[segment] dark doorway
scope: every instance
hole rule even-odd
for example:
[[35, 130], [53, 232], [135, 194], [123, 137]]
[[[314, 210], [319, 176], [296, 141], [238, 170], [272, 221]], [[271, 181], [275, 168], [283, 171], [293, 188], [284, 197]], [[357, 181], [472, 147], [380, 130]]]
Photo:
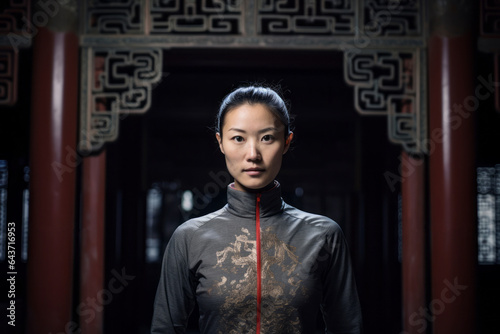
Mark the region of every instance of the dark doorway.
[[[149, 328], [163, 250], [173, 230], [186, 219], [216, 210], [225, 204], [225, 162], [217, 146], [212, 128], [218, 106], [225, 95], [238, 86], [253, 83], [280, 86], [284, 97], [290, 101], [291, 112], [295, 117], [295, 137], [292, 150], [286, 154], [278, 179], [282, 185], [284, 201], [303, 210], [326, 215], [337, 221], [343, 229], [350, 246], [364, 315], [366, 333], [397, 333], [401, 332], [400, 315], [400, 266], [398, 254], [398, 189], [391, 190], [383, 176], [386, 171], [397, 173], [399, 147], [388, 142], [385, 117], [360, 117], [353, 108], [353, 89], [345, 84], [343, 76], [343, 53], [336, 51], [314, 51], [247, 49], [173, 49], [164, 51], [163, 78], [153, 91], [153, 106], [147, 114], [139, 116], [130, 115], [121, 121], [119, 139], [108, 146], [107, 218], [106, 239], [106, 280], [111, 279], [111, 269], [124, 270], [134, 277], [129, 286], [105, 307], [105, 332], [147, 333]], [[183, 209], [183, 197], [191, 195], [191, 210]], [[189, 328], [196, 333], [196, 319]]]

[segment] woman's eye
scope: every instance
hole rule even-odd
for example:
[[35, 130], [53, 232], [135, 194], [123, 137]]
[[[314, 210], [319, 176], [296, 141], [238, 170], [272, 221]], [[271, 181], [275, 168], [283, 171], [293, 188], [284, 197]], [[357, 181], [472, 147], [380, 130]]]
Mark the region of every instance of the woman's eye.
[[241, 142], [243, 141], [243, 137], [239, 136], [236, 136], [232, 138], [233, 140], [237, 142]]
[[265, 141], [272, 141], [274, 138], [274, 136], [270, 135], [267, 135], [263, 136], [262, 140]]

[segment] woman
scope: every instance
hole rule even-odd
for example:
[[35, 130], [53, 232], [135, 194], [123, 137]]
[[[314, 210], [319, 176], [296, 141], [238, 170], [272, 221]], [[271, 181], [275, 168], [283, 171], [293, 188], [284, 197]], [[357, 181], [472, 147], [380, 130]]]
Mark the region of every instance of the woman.
[[290, 129], [290, 119], [285, 103], [274, 90], [262, 87], [244, 87], [236, 90], [227, 96], [222, 103], [217, 117], [216, 136], [221, 151], [225, 157], [227, 168], [235, 181], [228, 186], [228, 203], [222, 209], [202, 217], [192, 219], [179, 226], [168, 243], [164, 256], [162, 272], [156, 296], [151, 333], [184, 333], [190, 314], [197, 300], [200, 314], [199, 325], [201, 333], [255, 333], [308, 334], [316, 332], [317, 316], [321, 309], [327, 333], [361, 333], [361, 313], [347, 246], [340, 227], [329, 218], [304, 212], [284, 203], [280, 195], [280, 185], [275, 179], [281, 167], [282, 157], [289, 149], [293, 134]]

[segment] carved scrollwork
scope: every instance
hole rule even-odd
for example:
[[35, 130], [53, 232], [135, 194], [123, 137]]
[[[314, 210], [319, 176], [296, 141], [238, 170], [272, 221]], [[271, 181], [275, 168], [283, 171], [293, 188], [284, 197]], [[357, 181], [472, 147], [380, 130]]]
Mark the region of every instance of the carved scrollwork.
[[0, 35], [6, 35], [10, 33], [19, 34], [26, 30], [26, 25], [29, 24], [30, 12], [30, 0], [3, 0], [0, 4]]
[[242, 33], [243, 19], [243, 0], [215, 0], [198, 2], [196, 1], [185, 1], [177, 0], [165, 1], [155, 0], [151, 2], [150, 14], [151, 16], [151, 34], [231, 34], [238, 35]]
[[370, 36], [412, 36], [417, 37], [422, 35], [422, 12], [420, 1], [410, 0], [393, 1], [381, 0], [364, 0], [364, 25], [365, 33]]
[[481, 35], [486, 36], [492, 37], [493, 36], [498, 37], [500, 34], [500, 2], [493, 0], [481, 0], [480, 26]]
[[354, 31], [356, 14], [355, 6], [355, 2], [347, 0], [324, 0], [320, 1], [308, 0], [299, 1], [291, 0], [284, 1], [274, 0], [268, 1], [259, 1], [257, 7], [257, 33], [263, 35], [297, 34], [318, 35], [353, 35]]
[[18, 53], [10, 48], [0, 48], [0, 105], [12, 105], [16, 103], [17, 99], [18, 63]]
[[383, 45], [401, 45], [422, 47], [425, 43], [425, 3], [413, 0], [388, 1], [384, 0], [267, 0], [263, 1], [245, 0], [121, 0], [93, 0], [88, 2], [83, 2], [82, 15], [83, 28], [82, 41], [83, 45], [99, 45], [106, 41], [122, 45], [131, 41], [139, 45], [156, 44], [167, 44], [175, 46], [222, 46], [226, 45], [248, 47], [277, 46], [342, 48], [343, 44], [351, 46], [369, 39], [374, 48]]
[[143, 113], [150, 109], [152, 90], [162, 79], [162, 51], [158, 49], [129, 49], [87, 48], [84, 52], [83, 59], [86, 63], [87, 72], [82, 77], [82, 95], [87, 97], [84, 101], [82, 117], [82, 140], [78, 147], [84, 151], [93, 151], [98, 149], [106, 142], [115, 140], [118, 135], [119, 120], [131, 113]]
[[[354, 87], [356, 111], [366, 115], [385, 115], [388, 119], [389, 139], [400, 144], [409, 152], [422, 152], [422, 139], [426, 137], [425, 114], [425, 71], [426, 19], [426, 2], [411, 0], [390, 1], [380, 0], [148, 0], [92, 0], [84, 3], [82, 9], [83, 33], [81, 39], [83, 48], [92, 50], [90, 67], [89, 82], [96, 80], [103, 86], [90, 86], [85, 82], [90, 98], [84, 112], [86, 118], [81, 122], [89, 129], [89, 138], [116, 139], [119, 117], [127, 110], [146, 110], [150, 92], [128, 86], [131, 73], [116, 72], [129, 56], [121, 53], [125, 45], [146, 49], [150, 47], [265, 47], [297, 49], [335, 49], [345, 52], [345, 81]], [[103, 72], [94, 78], [95, 65], [104, 58]], [[103, 110], [97, 111], [96, 106]]]
[[345, 53], [344, 72], [346, 82], [354, 87], [355, 97], [355, 109], [362, 115], [385, 115], [388, 119], [389, 140], [401, 144], [409, 153], [420, 153], [422, 149], [422, 142], [425, 130], [425, 124], [422, 118], [421, 90], [418, 83], [420, 63], [420, 53], [416, 51], [394, 51], [364, 50], [357, 53]]
[[90, 34], [110, 34], [114, 35], [125, 34], [140, 34], [144, 33], [144, 6], [145, 2], [140, 0], [104, 1], [102, 0], [82, 1], [83, 9], [85, 33]]

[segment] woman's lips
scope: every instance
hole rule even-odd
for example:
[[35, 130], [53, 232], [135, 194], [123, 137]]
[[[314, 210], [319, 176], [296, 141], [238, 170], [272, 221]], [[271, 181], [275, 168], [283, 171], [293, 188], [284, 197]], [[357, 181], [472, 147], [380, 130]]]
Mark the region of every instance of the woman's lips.
[[265, 170], [261, 168], [248, 168], [250, 169], [246, 169], [242, 170], [248, 175], [253, 176], [257, 176], [262, 174]]

